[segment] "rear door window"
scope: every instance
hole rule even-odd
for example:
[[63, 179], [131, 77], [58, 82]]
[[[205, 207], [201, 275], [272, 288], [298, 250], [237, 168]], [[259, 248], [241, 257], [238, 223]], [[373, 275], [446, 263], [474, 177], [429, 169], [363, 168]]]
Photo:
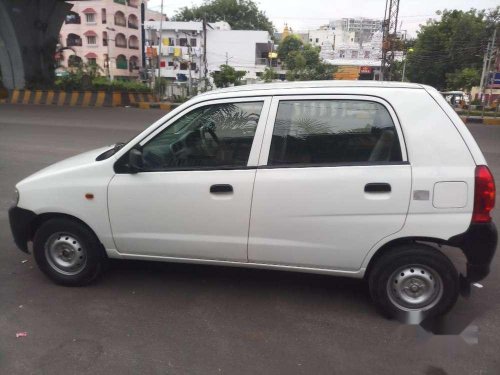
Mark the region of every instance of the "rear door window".
[[268, 161], [269, 166], [298, 166], [360, 163], [361, 164], [381, 164], [402, 161], [402, 152], [395, 125], [387, 109], [378, 102], [363, 100], [338, 99], [322, 100], [284, 100], [279, 102], [271, 143]]

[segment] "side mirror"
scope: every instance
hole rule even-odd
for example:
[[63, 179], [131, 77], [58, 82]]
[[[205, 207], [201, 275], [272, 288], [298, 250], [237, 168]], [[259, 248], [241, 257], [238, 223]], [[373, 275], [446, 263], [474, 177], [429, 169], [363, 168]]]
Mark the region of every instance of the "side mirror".
[[143, 168], [143, 163], [142, 152], [139, 150], [134, 148], [129, 151], [129, 169], [131, 173], [136, 173], [142, 170]]

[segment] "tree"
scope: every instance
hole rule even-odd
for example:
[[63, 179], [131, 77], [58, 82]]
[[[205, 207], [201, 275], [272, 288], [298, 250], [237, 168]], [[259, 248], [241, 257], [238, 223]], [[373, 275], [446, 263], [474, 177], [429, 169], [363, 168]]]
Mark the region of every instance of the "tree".
[[463, 90], [467, 92], [470, 92], [473, 86], [479, 86], [480, 82], [481, 71], [477, 69], [473, 68], [464, 68], [462, 70], [447, 74], [447, 87], [452, 90]]
[[333, 79], [333, 74], [336, 68], [331, 65], [323, 63], [320, 59], [319, 55], [320, 49], [309, 44], [304, 44], [301, 39], [294, 35], [289, 35], [282, 41], [278, 47], [278, 55], [287, 70], [287, 80], [291, 81], [298, 80], [326, 80]]
[[[412, 81], [431, 85], [439, 89], [444, 89], [457, 83], [456, 78], [466, 67], [479, 71], [482, 67], [482, 59], [495, 22], [498, 17], [498, 8], [488, 13], [472, 9], [466, 12], [458, 10], [445, 10], [441, 13], [441, 20], [430, 22], [421, 27], [411, 53], [407, 59], [407, 70], [408, 78]], [[470, 76], [470, 70], [467, 74]]]
[[241, 79], [245, 76], [246, 72], [242, 71], [237, 71], [232, 67], [228, 65], [224, 64], [220, 66], [220, 71], [216, 71], [211, 73], [210, 74], [214, 81], [214, 84], [219, 88], [228, 87], [230, 84], [237, 85], [241, 84]]
[[177, 21], [200, 21], [205, 18], [207, 22], [211, 22], [224, 21], [228, 22], [232, 29], [237, 30], [263, 30], [268, 31], [272, 36], [274, 33], [274, 27], [272, 23], [267, 17], [263, 11], [259, 10], [257, 4], [251, 0], [210, 0], [199, 6], [185, 7], [179, 9], [173, 19]]
[[261, 78], [265, 83], [269, 83], [273, 81], [275, 79], [276, 75], [276, 73], [272, 67], [266, 67], [266, 68], [261, 77]]

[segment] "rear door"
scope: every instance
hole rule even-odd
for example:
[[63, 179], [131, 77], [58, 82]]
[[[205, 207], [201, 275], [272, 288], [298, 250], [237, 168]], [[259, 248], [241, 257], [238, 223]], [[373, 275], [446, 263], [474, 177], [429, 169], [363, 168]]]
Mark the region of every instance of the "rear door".
[[411, 171], [401, 130], [394, 112], [386, 102], [378, 98], [361, 96], [322, 96], [293, 96], [273, 98], [254, 187], [251, 216], [248, 253], [250, 262], [353, 271], [359, 269], [363, 259], [372, 246], [385, 237], [398, 231], [403, 227], [409, 206], [411, 183]]

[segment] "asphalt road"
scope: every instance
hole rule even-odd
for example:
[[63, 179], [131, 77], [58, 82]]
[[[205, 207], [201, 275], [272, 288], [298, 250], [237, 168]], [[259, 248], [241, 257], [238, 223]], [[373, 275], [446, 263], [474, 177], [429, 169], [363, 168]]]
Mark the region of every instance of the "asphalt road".
[[[445, 320], [462, 329], [468, 325], [471, 332], [477, 327], [478, 343], [468, 343], [456, 335], [432, 335], [417, 327], [406, 326], [379, 316], [371, 303], [365, 286], [361, 281], [323, 276], [283, 272], [176, 264], [116, 261], [98, 283], [82, 288], [68, 288], [55, 285], [39, 272], [32, 258], [17, 250], [12, 241], [7, 219], [13, 187], [17, 181], [41, 168], [61, 159], [86, 150], [128, 139], [162, 115], [159, 110], [0, 105], [0, 374], [403, 374], [500, 374], [500, 255], [495, 258], [490, 276], [482, 282], [484, 289], [474, 288], [471, 298], [462, 298]], [[469, 125], [499, 181], [500, 179], [500, 126]], [[461, 267], [457, 251], [446, 249]], [[27, 331], [28, 337], [16, 338], [16, 332]], [[496, 223], [500, 223], [500, 209], [495, 210]]]

